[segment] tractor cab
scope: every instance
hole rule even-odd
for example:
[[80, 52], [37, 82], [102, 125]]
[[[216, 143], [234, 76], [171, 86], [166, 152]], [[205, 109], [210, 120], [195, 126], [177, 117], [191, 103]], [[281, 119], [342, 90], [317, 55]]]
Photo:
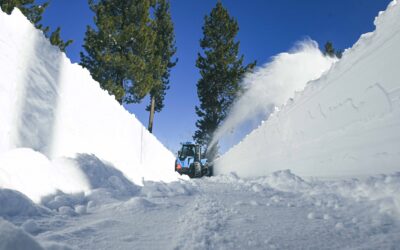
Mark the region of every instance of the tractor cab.
[[200, 159], [201, 152], [200, 151], [200, 146], [198, 145], [186, 143], [187, 144], [183, 144], [181, 149], [178, 153], [178, 155], [179, 159], [184, 160], [184, 159], [189, 157], [191, 158], [195, 158]]

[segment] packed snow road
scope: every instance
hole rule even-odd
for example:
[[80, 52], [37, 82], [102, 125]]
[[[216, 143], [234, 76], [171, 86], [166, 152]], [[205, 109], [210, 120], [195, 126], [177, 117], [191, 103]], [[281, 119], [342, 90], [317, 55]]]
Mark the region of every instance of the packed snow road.
[[[53, 249], [257, 249], [400, 249], [400, 194], [400, 174], [371, 177], [364, 180], [338, 180], [334, 181], [304, 180], [288, 171], [280, 171], [265, 177], [253, 179], [240, 179], [234, 174], [194, 180], [184, 180], [167, 184], [159, 182], [145, 182], [143, 188], [132, 184], [131, 191], [123, 193], [115, 188], [98, 188], [87, 194], [72, 195], [60, 194], [45, 199], [39, 207], [22, 196], [6, 194], [6, 190], [1, 190], [0, 199], [8, 199], [10, 206], [14, 206], [12, 212], [7, 214], [6, 208], [1, 211], [4, 218], [12, 222], [16, 227], [9, 225], [14, 231], [24, 235], [28, 234], [44, 248]], [[16, 246], [11, 233], [4, 234], [8, 224], [1, 220], [0, 246]], [[128, 187], [120, 185], [120, 189]]]

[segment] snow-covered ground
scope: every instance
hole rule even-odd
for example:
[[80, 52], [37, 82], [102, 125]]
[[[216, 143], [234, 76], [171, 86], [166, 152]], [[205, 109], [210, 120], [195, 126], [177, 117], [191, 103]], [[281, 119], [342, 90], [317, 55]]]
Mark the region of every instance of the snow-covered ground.
[[[400, 57], [400, 4], [393, 1], [385, 12], [381, 12], [375, 20], [376, 31], [362, 35], [353, 47], [345, 51], [342, 59], [333, 65], [331, 69], [320, 78], [309, 83], [303, 91], [298, 93], [282, 107], [278, 108], [259, 128], [253, 131], [221, 157], [217, 163], [216, 173], [227, 173], [234, 171], [241, 176], [261, 176], [278, 170], [289, 169], [301, 176], [353, 176], [400, 172]], [[273, 81], [284, 81], [291, 73], [290, 69], [280, 74], [283, 79], [273, 75]], [[265, 70], [274, 71], [275, 64]], [[269, 105], [271, 100], [267, 98], [264, 105]], [[262, 97], [262, 91], [258, 91]]]
[[274, 173], [265, 177], [250, 179], [242, 179], [233, 174], [197, 180], [172, 182], [168, 184], [160, 182], [145, 182], [143, 187], [132, 185], [112, 187], [107, 183], [101, 183], [88, 195], [79, 194], [69, 195], [60, 193], [47, 197], [40, 205], [36, 205], [20, 193], [10, 190], [0, 190], [0, 216], [12, 222], [15, 226], [0, 219], [0, 249], [14, 249], [21, 244], [27, 249], [33, 249], [33, 241], [48, 249], [258, 249], [398, 249], [400, 245], [400, 174], [375, 176], [362, 181], [353, 179], [336, 181], [304, 180], [287, 170]]

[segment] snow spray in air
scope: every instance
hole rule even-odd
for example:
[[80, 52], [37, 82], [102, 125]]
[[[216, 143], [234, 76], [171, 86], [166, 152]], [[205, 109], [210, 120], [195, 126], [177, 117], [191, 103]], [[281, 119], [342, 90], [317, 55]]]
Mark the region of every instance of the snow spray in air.
[[331, 65], [338, 59], [325, 56], [320, 51], [316, 42], [311, 40], [306, 40], [296, 44], [292, 50], [286, 53], [281, 53], [273, 57], [271, 61], [262, 66], [257, 68], [254, 72], [246, 75], [242, 83], [245, 93], [236, 100], [224, 122], [217, 130], [214, 135], [211, 145], [218, 141], [220, 142], [236, 136], [241, 132], [239, 131], [247, 121], [259, 124], [262, 120], [266, 120], [276, 107], [284, 105], [289, 98], [293, 97], [295, 92], [303, 90], [307, 83], [318, 78], [331, 67]]

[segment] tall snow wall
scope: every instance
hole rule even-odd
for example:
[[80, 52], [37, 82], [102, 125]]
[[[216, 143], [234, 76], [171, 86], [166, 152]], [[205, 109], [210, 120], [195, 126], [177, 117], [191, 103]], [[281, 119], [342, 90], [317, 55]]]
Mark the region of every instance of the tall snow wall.
[[157, 139], [144, 128], [134, 115], [130, 114], [92, 79], [89, 72], [76, 64], [72, 64], [68, 58], [56, 47], [51, 45], [39, 30], [35, 29], [31, 23], [17, 9], [9, 16], [0, 10], [0, 155], [17, 148], [30, 148], [45, 155], [51, 159], [59, 157], [73, 157], [78, 153], [86, 153], [93, 154], [103, 160], [112, 164], [134, 182], [140, 183], [142, 179], [170, 181], [178, 178], [173, 170], [174, 158], [173, 154], [162, 145]]
[[345, 52], [343, 58], [332, 67], [330, 71], [317, 80], [309, 83], [303, 92], [299, 93], [280, 110], [273, 113], [271, 117], [216, 161], [215, 174], [234, 172], [245, 177], [264, 175], [276, 170], [289, 169], [301, 176], [348, 176], [385, 173], [400, 171], [400, 10], [400, 4], [393, 1], [385, 12], [381, 12], [375, 20], [376, 31], [362, 35], [353, 47]]

